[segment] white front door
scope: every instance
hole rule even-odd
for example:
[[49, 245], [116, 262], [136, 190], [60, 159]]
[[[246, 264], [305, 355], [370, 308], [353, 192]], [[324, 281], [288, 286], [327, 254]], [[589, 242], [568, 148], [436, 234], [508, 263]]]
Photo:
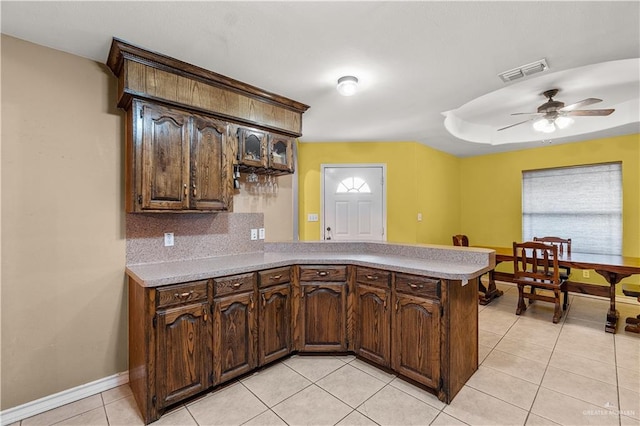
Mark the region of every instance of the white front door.
[[386, 241], [386, 213], [384, 183], [385, 171], [384, 165], [322, 165], [323, 183], [323, 203], [324, 211], [322, 223], [324, 240], [361, 241]]

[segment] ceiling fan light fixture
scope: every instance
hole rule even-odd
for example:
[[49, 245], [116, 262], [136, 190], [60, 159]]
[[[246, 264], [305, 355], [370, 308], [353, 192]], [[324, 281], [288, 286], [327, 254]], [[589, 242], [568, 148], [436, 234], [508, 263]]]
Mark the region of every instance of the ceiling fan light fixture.
[[339, 78], [337, 84], [337, 91], [343, 96], [350, 96], [354, 95], [357, 91], [358, 87], [358, 79], [354, 76], [344, 76]]
[[554, 121], [556, 126], [560, 129], [564, 129], [571, 125], [574, 121], [572, 118], [564, 116], [559, 116]]
[[533, 122], [533, 128], [537, 131], [545, 133], [551, 133], [555, 131], [555, 129], [554, 122], [551, 120], [546, 118], [542, 118]]

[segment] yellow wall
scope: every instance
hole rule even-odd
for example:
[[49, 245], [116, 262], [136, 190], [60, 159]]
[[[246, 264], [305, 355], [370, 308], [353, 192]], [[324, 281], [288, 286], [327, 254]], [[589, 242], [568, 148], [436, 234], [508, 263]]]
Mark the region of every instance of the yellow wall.
[[[521, 192], [522, 170], [526, 170], [618, 161], [622, 161], [623, 183], [623, 255], [636, 257], [640, 256], [640, 134], [626, 136], [549, 146], [519, 151], [460, 159], [461, 181], [461, 201], [462, 209], [460, 230], [469, 236], [471, 244], [510, 247], [513, 241], [519, 241], [522, 235], [521, 222]], [[603, 278], [592, 272], [590, 279], [585, 279], [580, 276], [572, 276], [572, 280], [597, 283], [605, 283]], [[638, 276], [626, 278], [625, 282], [638, 282]]]
[[[466, 158], [457, 158], [413, 142], [367, 143], [299, 143], [299, 219], [301, 240], [320, 240], [320, 222], [307, 222], [307, 213], [320, 213], [320, 165], [324, 163], [387, 163], [388, 242], [451, 244], [451, 235], [458, 233], [468, 234], [471, 244], [510, 247], [513, 241], [521, 241], [521, 174], [524, 170], [618, 161], [623, 162], [623, 255], [640, 257], [640, 134], [627, 136], [556, 145], [546, 145], [539, 148]], [[606, 283], [602, 277], [592, 272], [590, 278], [583, 278], [579, 272], [572, 280], [601, 284]], [[640, 276], [625, 278], [624, 282], [640, 282]], [[508, 271], [512, 269], [511, 264], [503, 264], [497, 269]], [[423, 222], [417, 222], [417, 212], [423, 212]]]
[[[460, 221], [459, 189], [460, 185], [458, 164], [460, 160], [455, 157], [413, 142], [361, 142], [357, 143], [298, 143], [299, 206], [300, 240], [320, 240], [320, 222], [307, 222], [307, 214], [312, 213], [322, 214], [320, 207], [320, 164], [359, 163], [384, 163], [387, 167], [386, 189], [387, 193], [387, 241], [392, 242], [451, 244], [451, 234], [457, 233]], [[417, 213], [422, 212], [423, 218], [422, 222], [417, 221]]]

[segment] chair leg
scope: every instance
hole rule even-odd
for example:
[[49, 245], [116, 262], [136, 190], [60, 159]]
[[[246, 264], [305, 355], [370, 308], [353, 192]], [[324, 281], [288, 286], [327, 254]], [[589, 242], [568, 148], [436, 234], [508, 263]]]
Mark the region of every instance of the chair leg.
[[554, 291], [555, 301], [554, 305], [555, 305], [553, 320], [553, 323], [558, 323], [562, 315], [562, 312], [560, 304], [560, 290], [556, 288], [556, 289], [552, 290]]
[[[537, 294], [536, 293], [536, 287], [532, 286], [530, 288], [530, 293], [533, 295]], [[529, 305], [532, 305], [535, 301], [534, 299], [529, 299]]]
[[563, 305], [563, 310], [566, 311], [568, 307], [568, 290], [565, 289], [563, 292], [564, 296]]
[[519, 293], [518, 299], [518, 303], [516, 313], [516, 315], [521, 315], [527, 309], [526, 305], [524, 301], [524, 285], [520, 284], [518, 284], [518, 295]]
[[626, 322], [625, 331], [636, 333], [640, 333], [640, 316], [639, 314], [636, 318], [630, 317], [626, 319]]

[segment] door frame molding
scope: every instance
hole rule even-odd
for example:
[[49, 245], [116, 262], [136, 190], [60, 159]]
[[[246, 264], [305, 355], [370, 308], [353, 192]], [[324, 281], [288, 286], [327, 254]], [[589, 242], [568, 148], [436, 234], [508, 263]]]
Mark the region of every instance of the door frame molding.
[[386, 242], [388, 233], [387, 218], [387, 163], [321, 163], [320, 168], [320, 240], [325, 241], [325, 190], [324, 186], [325, 176], [325, 170], [328, 168], [369, 168], [378, 167], [382, 168], [382, 176], [384, 184], [382, 190], [382, 221], [384, 229], [384, 233], [382, 241]]

